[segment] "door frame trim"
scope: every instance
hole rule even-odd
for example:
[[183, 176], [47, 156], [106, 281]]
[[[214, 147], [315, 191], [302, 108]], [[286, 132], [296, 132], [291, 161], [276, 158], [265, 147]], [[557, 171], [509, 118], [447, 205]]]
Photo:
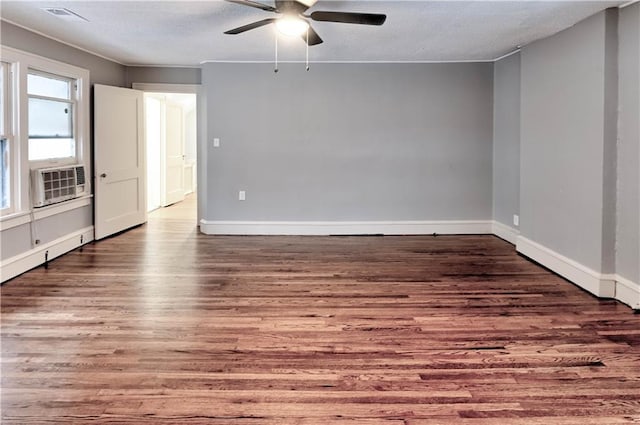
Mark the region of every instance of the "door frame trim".
[[196, 163], [197, 171], [196, 182], [197, 192], [197, 219], [196, 224], [199, 223], [207, 206], [207, 165], [206, 161], [207, 155], [207, 144], [203, 142], [206, 140], [206, 129], [203, 113], [206, 107], [204, 93], [202, 85], [198, 84], [153, 83], [142, 83], [132, 82], [132, 88], [138, 90], [148, 93], [174, 93], [195, 94], [196, 98], [196, 132], [197, 136], [196, 145], [197, 159]]

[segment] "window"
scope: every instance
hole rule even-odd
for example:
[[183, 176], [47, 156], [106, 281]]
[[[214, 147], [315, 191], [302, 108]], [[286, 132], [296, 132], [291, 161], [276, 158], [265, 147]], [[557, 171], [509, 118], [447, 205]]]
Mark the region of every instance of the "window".
[[[34, 204], [34, 193], [31, 183], [35, 169], [71, 166], [76, 164], [84, 166], [85, 172], [90, 175], [89, 99], [90, 93], [89, 71], [81, 68], [1, 45], [0, 81], [0, 225], [3, 230], [35, 220], [28, 214]], [[65, 201], [70, 209], [85, 205], [83, 199]], [[61, 208], [52, 208], [49, 212], [44, 208], [38, 212], [40, 217], [55, 213]], [[85, 188], [86, 193], [92, 193], [88, 182]]]
[[8, 94], [8, 64], [0, 61], [0, 133], [3, 137], [5, 133], [6, 122], [5, 124], [5, 111], [7, 107], [8, 99], [7, 100]]
[[64, 158], [76, 158], [76, 149], [74, 121], [75, 102], [74, 95], [76, 85], [74, 80], [51, 74], [34, 71], [29, 71], [27, 78], [28, 106], [28, 128], [29, 140], [28, 153], [29, 161], [64, 159]]
[[0, 209], [4, 210], [11, 207], [10, 192], [10, 181], [9, 166], [10, 162], [9, 155], [9, 148], [7, 139], [3, 138], [0, 138], [0, 189], [1, 193], [0, 202]]
[[0, 62], [0, 209], [3, 213], [10, 212], [13, 206], [11, 184], [11, 151], [10, 147], [11, 133], [10, 129], [11, 125], [10, 118], [11, 107], [10, 106], [10, 83], [9, 70], [10, 66], [8, 63]]

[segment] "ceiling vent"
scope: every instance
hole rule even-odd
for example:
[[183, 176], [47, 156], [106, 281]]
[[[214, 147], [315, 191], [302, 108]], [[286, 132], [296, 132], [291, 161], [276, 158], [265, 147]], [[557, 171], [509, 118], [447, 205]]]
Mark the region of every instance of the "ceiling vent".
[[69, 21], [88, 22], [88, 19], [85, 18], [70, 10], [66, 8], [43, 8], [43, 10], [50, 14], [62, 19]]

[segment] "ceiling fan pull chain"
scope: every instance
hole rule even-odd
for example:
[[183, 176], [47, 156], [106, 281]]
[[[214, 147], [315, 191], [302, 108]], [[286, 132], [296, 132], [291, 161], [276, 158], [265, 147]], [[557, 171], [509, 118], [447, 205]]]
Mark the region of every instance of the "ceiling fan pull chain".
[[308, 71], [310, 70], [309, 61], [309, 27], [307, 27], [306, 36], [306, 71]]
[[308, 71], [310, 70], [309, 59], [309, 30], [307, 27], [306, 53], [306, 71]]
[[278, 33], [276, 30], [275, 35], [275, 62], [274, 73], [277, 73], [278, 71]]

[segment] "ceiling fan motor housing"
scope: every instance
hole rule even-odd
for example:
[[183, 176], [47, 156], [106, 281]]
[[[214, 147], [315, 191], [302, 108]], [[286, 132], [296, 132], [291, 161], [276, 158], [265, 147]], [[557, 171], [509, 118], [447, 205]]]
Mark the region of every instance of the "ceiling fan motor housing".
[[[317, 0], [275, 0], [275, 7], [251, 0], [226, 0], [229, 2], [235, 3], [259, 9], [270, 12], [274, 12], [283, 15], [275, 18], [269, 18], [254, 22], [225, 32], [225, 34], [238, 34], [273, 23], [275, 23], [281, 19], [294, 19], [308, 23], [307, 19], [317, 21], [380, 26], [386, 21], [386, 15], [380, 14], [346, 12], [314, 11], [309, 15], [305, 15], [304, 12], [316, 3]], [[306, 30], [302, 37], [308, 46], [316, 45], [324, 42], [310, 25]]]

